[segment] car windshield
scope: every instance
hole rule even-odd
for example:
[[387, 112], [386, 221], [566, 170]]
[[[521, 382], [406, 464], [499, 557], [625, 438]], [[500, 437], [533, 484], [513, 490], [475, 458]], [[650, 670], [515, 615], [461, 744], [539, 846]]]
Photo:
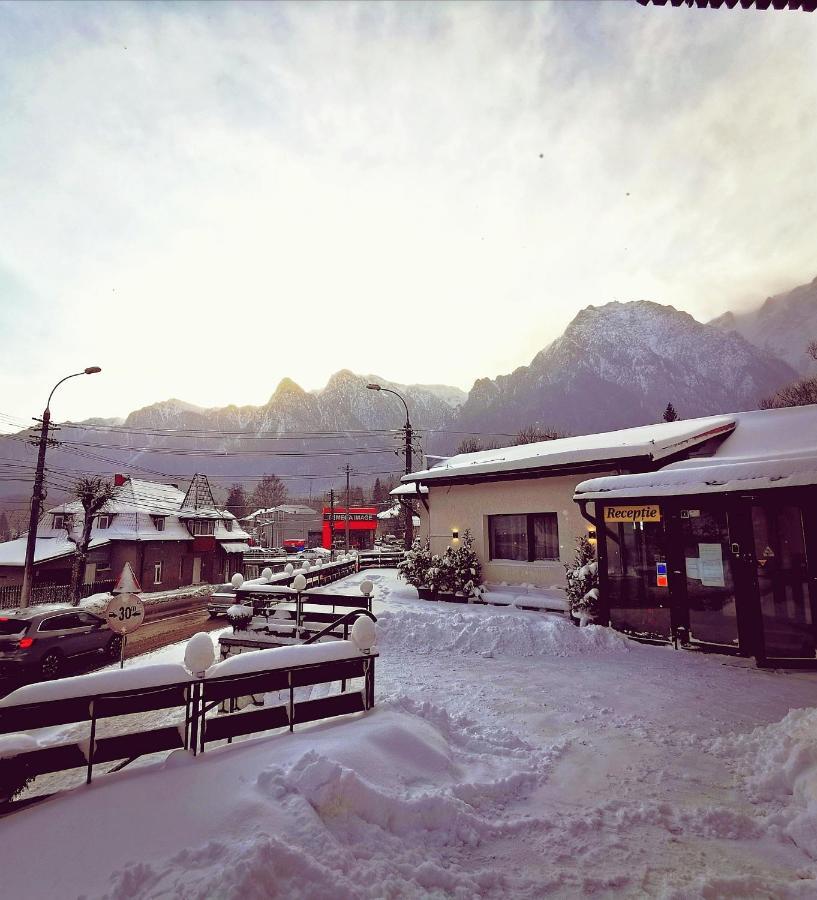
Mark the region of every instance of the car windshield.
[[4, 636], [20, 634], [26, 631], [30, 621], [23, 619], [17, 619], [5, 617], [0, 617], [0, 636]]

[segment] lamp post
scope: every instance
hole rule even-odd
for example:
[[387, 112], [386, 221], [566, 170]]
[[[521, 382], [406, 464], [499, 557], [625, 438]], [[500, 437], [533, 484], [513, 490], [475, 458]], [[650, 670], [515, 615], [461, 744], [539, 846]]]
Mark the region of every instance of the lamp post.
[[101, 367], [93, 366], [63, 378], [51, 390], [42, 418], [42, 424], [39, 441], [38, 456], [32, 495], [29, 526], [27, 538], [23, 580], [21, 590], [20, 605], [23, 609], [29, 605], [33, 578], [33, 567], [36, 543], [36, 535], [40, 512], [40, 505], [43, 498], [42, 489], [44, 474], [45, 458], [50, 422], [50, 403], [54, 393], [59, 386], [68, 379], [82, 375], [89, 375], [101, 372]]
[[[384, 388], [376, 383], [369, 383], [367, 389], [394, 394], [402, 402], [406, 413], [406, 420], [404, 428], [405, 438], [405, 474], [409, 474], [412, 470], [412, 430], [407, 403], [401, 394], [391, 389]], [[405, 500], [406, 522], [404, 547], [410, 550], [413, 540], [413, 509], [409, 502]]]

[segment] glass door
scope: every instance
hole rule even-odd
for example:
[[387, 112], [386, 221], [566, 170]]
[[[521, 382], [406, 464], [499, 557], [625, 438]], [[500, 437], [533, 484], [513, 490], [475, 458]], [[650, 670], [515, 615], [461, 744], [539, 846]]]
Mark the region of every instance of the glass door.
[[792, 505], [760, 506], [754, 504], [752, 511], [756, 575], [759, 594], [766, 658], [814, 658], [817, 647], [808, 576], [808, 565], [801, 507]]
[[683, 549], [689, 619], [690, 640], [694, 642], [714, 644], [737, 648], [739, 643], [733, 558], [728, 516], [725, 510], [696, 508], [680, 510], [680, 531]]

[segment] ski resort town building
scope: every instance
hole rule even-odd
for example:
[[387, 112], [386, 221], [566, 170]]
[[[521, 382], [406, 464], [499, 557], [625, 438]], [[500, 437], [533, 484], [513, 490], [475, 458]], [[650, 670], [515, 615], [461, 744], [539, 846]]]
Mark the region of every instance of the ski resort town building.
[[[115, 497], [95, 518], [84, 576], [85, 584], [117, 580], [125, 562], [129, 562], [144, 591], [162, 591], [193, 584], [222, 582], [241, 569], [248, 536], [232, 514], [216, 507], [206, 476], [195, 475], [186, 493], [174, 485], [115, 475]], [[74, 501], [47, 510], [37, 532], [34, 569], [34, 584], [67, 584], [70, 578], [75, 545], [68, 538], [67, 528], [76, 537], [81, 530], [84, 513], [80, 502]], [[0, 544], [0, 586], [22, 584], [26, 541], [24, 537]]]
[[679, 639], [687, 645], [755, 656], [760, 664], [817, 666], [817, 405], [739, 413], [729, 417], [735, 425], [710, 456], [678, 460], [658, 470], [591, 478], [577, 485], [574, 498], [598, 534], [601, 619], [620, 630], [645, 639], [666, 642]]
[[240, 521], [245, 528], [252, 533], [254, 540], [259, 546], [269, 548], [285, 548], [289, 545], [298, 545], [298, 549], [320, 546], [322, 537], [322, 521], [320, 512], [308, 506], [297, 504], [283, 504], [272, 508], [256, 510]]
[[586, 435], [456, 455], [430, 468], [403, 476], [403, 483], [394, 493], [412, 500], [421, 517], [420, 536], [429, 538], [432, 552], [441, 554], [449, 546], [455, 547], [466, 529], [471, 531], [486, 583], [532, 584], [544, 588], [565, 586], [565, 564], [573, 560], [577, 538], [582, 535], [595, 539], [593, 527], [582, 516], [572, 497], [577, 485], [589, 477], [653, 471], [671, 463], [696, 455], [710, 455], [735, 427], [735, 416], [715, 416], [706, 418], [649, 425], [607, 433]]

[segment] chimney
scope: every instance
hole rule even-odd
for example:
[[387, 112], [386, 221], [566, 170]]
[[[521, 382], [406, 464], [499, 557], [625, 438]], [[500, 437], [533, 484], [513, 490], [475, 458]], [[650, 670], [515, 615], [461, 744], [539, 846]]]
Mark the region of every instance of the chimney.
[[121, 474], [114, 474], [114, 487], [120, 487], [124, 485], [128, 477], [128, 476]]

